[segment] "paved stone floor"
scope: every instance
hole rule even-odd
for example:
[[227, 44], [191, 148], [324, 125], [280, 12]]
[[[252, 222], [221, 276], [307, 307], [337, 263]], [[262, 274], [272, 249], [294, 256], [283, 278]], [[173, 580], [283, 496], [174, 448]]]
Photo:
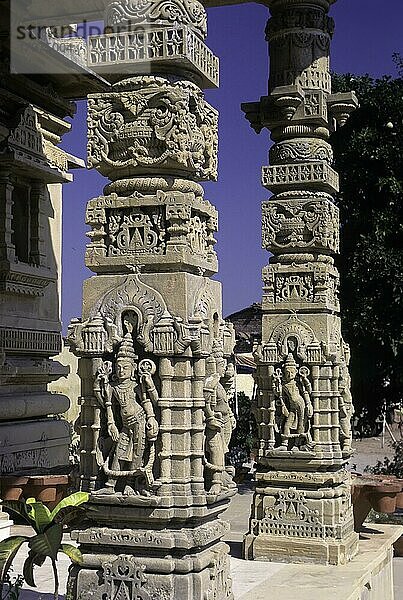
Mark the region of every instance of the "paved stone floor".
[[[228, 542], [231, 548], [231, 570], [235, 600], [241, 600], [249, 592], [260, 589], [264, 581], [281, 569], [283, 565], [261, 562], [249, 562], [241, 559], [241, 540], [248, 527], [249, 509], [253, 492], [249, 485], [240, 485], [238, 495], [233, 498], [230, 507], [222, 516], [231, 523], [231, 531], [226, 541]], [[50, 564], [45, 563], [44, 567], [36, 569], [36, 577], [37, 589], [25, 587], [19, 599], [24, 600], [53, 600], [53, 582]], [[351, 463], [358, 465], [356, 470], [362, 471], [367, 464], [373, 464], [384, 456], [391, 455], [389, 447], [382, 449], [380, 440], [375, 438], [354, 443], [358, 453]], [[394, 558], [394, 578], [395, 600], [403, 600], [403, 558]], [[60, 554], [59, 566], [61, 599], [65, 590], [69, 561], [64, 555]], [[23, 562], [26, 555], [22, 551], [15, 563], [15, 573], [22, 573]], [[24, 532], [29, 535], [29, 528], [15, 526], [12, 531], [13, 535]], [[270, 587], [267, 591], [267, 600], [270, 600]], [[325, 595], [322, 600], [327, 600]]]

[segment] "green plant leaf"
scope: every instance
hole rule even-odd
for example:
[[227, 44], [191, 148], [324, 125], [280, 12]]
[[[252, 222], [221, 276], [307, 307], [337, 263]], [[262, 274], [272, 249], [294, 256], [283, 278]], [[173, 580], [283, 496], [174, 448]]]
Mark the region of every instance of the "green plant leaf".
[[88, 501], [90, 495], [86, 492], [77, 492], [65, 498], [55, 507], [51, 513], [51, 519], [53, 520], [60, 510], [69, 507], [76, 507]]
[[30, 549], [36, 554], [40, 556], [49, 556], [51, 559], [56, 560], [58, 550], [59, 552], [63, 533], [61, 524], [55, 524], [42, 533], [30, 538], [29, 545]]
[[46, 527], [50, 525], [52, 521], [50, 512], [48, 508], [41, 502], [36, 501], [34, 498], [29, 498], [26, 502], [28, 515], [35, 523], [35, 528], [39, 534], [40, 533], [43, 532]]
[[5, 500], [1, 502], [1, 506], [17, 514], [23, 518], [31, 527], [32, 525], [32, 519], [28, 513], [26, 503], [22, 501], [18, 500]]
[[36, 585], [34, 579], [33, 569], [35, 564], [35, 554], [31, 551], [30, 551], [24, 563], [23, 570], [23, 576], [26, 583], [31, 587], [36, 587]]
[[82, 564], [83, 562], [83, 557], [81, 551], [76, 547], [72, 545], [68, 544], [61, 544], [61, 551], [69, 557], [72, 562], [78, 564]]
[[0, 581], [3, 582], [9, 570], [13, 560], [19, 549], [23, 543], [29, 541], [30, 538], [26, 536], [12, 536], [7, 539], [0, 542]]
[[60, 523], [63, 525], [70, 525], [80, 520], [80, 517], [85, 517], [85, 513], [83, 507], [65, 507], [60, 510], [55, 516], [52, 523]]

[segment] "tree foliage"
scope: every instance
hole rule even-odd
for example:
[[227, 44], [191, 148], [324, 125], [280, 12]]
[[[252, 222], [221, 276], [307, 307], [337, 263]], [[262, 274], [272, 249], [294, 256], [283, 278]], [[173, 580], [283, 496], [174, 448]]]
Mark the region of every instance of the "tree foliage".
[[251, 407], [251, 399], [242, 392], [238, 392], [237, 397], [238, 410], [237, 419], [237, 425], [230, 442], [230, 456], [234, 464], [242, 463], [249, 458], [249, 454], [251, 450], [257, 447], [258, 442], [256, 422]]
[[403, 174], [403, 80], [401, 76], [401, 57], [394, 57], [400, 73], [398, 78], [385, 77], [375, 80], [367, 76], [333, 75], [333, 91], [355, 90], [361, 105], [350, 118], [346, 125], [333, 134], [332, 139], [335, 155], [335, 168], [339, 173], [342, 193], [338, 196], [341, 224], [341, 254], [339, 262], [341, 277], [341, 300], [344, 334], [352, 349], [351, 368], [353, 396], [357, 408], [367, 407], [370, 417], [375, 418], [385, 401], [387, 404], [402, 401], [403, 370], [403, 341], [402, 318], [403, 284], [403, 224], [402, 220]]

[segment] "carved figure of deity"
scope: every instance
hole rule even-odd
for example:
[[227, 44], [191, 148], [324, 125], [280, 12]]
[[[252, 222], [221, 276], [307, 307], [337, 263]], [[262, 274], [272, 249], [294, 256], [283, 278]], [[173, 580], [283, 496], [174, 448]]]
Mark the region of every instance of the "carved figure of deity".
[[341, 375], [339, 385], [340, 396], [339, 399], [339, 413], [340, 435], [340, 439], [341, 447], [343, 452], [350, 452], [352, 449], [352, 437], [351, 420], [354, 414], [354, 408], [351, 391], [351, 378], [349, 372], [347, 361], [343, 361], [341, 368]]
[[233, 388], [234, 372], [233, 364], [228, 365], [226, 359], [224, 359], [222, 351], [216, 350], [208, 361], [213, 372], [207, 376], [204, 384], [206, 435], [206, 458], [205, 462], [206, 468], [212, 472], [211, 484], [208, 491], [213, 495], [219, 494], [223, 488], [232, 488], [233, 484], [230, 469], [226, 469], [225, 462], [225, 456], [229, 449], [229, 445], [232, 433], [236, 425], [236, 421], [230, 406], [230, 395]]
[[103, 464], [103, 469], [108, 478], [105, 487], [95, 493], [100, 494], [114, 494], [119, 478], [126, 478], [124, 493], [130, 495], [137, 494], [148, 495], [150, 486], [153, 481], [152, 469], [155, 458], [155, 443], [159, 429], [154, 410], [158, 400], [158, 394], [152, 377], [156, 369], [154, 364], [149, 358], [139, 362], [134, 350], [132, 334], [133, 325], [126, 319], [125, 324], [127, 331], [118, 349], [116, 361], [116, 380], [111, 382], [112, 363], [106, 361], [97, 373], [94, 388], [95, 395], [106, 414], [108, 434], [112, 442], [112, 448]]
[[289, 440], [294, 439], [293, 446], [303, 450], [309, 450], [313, 447], [310, 431], [310, 421], [313, 415], [313, 408], [311, 399], [312, 387], [308, 378], [309, 370], [307, 367], [303, 366], [299, 368], [292, 354], [289, 353], [284, 363], [282, 371], [279, 367], [273, 375], [273, 390], [277, 400], [277, 412], [278, 428], [281, 438], [281, 444], [276, 450], [289, 450]]

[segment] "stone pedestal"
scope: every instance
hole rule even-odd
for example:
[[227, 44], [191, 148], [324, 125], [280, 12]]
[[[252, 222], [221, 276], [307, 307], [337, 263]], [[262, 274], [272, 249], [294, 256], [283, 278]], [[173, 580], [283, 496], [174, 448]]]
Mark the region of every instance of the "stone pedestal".
[[[87, 221], [91, 229], [85, 264], [97, 274], [84, 283], [82, 319], [71, 323], [68, 340], [79, 358], [81, 385], [81, 488], [90, 492], [86, 527], [73, 533], [85, 558], [82, 565], [71, 570], [68, 587], [68, 598], [153, 599], [230, 600], [232, 596], [227, 545], [221, 541], [227, 525], [217, 519], [236, 490], [225, 456], [235, 421], [229, 404], [234, 393], [233, 328], [222, 319], [221, 284], [209, 278], [217, 271], [214, 234], [217, 230], [217, 211], [206, 199], [198, 182], [217, 178], [217, 112], [204, 99], [201, 87], [217, 85], [217, 60], [204, 43], [206, 16], [203, 6], [194, 0], [188, 3], [172, 2], [169, 11], [151, 1], [134, 16], [127, 2], [114, 2], [107, 6], [105, 21], [112, 27], [119, 25], [118, 33], [91, 39], [93, 69], [108, 73], [113, 85], [109, 92], [89, 96], [89, 164], [111, 180], [101, 196], [88, 202]], [[123, 41], [125, 50], [112, 62], [113, 47]]]
[[338, 191], [338, 175], [332, 168], [332, 149], [328, 141], [331, 130], [344, 123], [357, 104], [354, 94], [331, 94], [329, 51], [334, 24], [328, 13], [330, 1], [326, 0], [270, 0], [271, 17], [266, 29], [270, 53], [269, 94], [258, 102], [242, 105], [254, 130], [269, 129], [274, 144], [270, 150], [270, 166], [262, 169], [262, 183], [273, 195], [263, 205], [262, 227], [263, 247], [275, 254], [263, 270], [262, 343], [255, 348], [257, 391], [254, 410], [259, 430], [259, 448], [257, 484], [251, 512], [250, 529], [245, 539], [245, 557], [281, 561], [344, 564], [357, 552], [357, 536], [354, 532], [349, 476], [344, 467], [352, 452], [350, 421], [354, 410], [350, 391], [349, 348], [342, 338], [338, 299], [339, 275], [333, 259], [339, 251], [339, 215], [332, 195]]

